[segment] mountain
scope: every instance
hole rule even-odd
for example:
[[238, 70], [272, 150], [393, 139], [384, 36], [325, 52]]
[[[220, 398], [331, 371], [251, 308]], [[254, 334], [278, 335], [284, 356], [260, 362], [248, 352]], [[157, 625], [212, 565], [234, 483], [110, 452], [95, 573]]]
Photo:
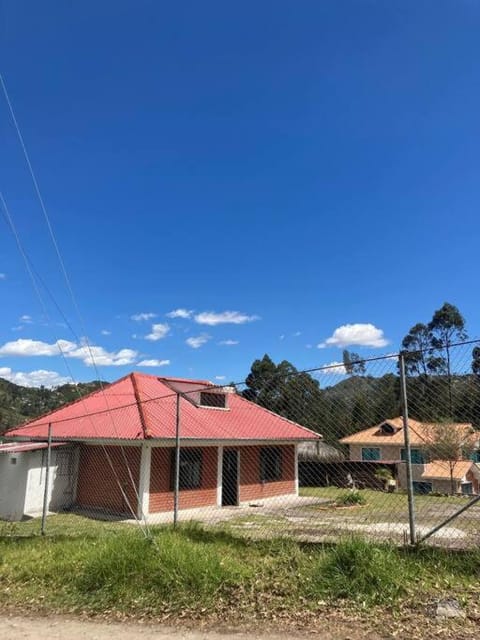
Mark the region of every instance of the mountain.
[[9, 428], [20, 424], [75, 400], [82, 396], [98, 389], [103, 385], [109, 385], [105, 382], [95, 381], [75, 384], [66, 384], [50, 389], [44, 387], [36, 388], [19, 386], [0, 377], [0, 434]]

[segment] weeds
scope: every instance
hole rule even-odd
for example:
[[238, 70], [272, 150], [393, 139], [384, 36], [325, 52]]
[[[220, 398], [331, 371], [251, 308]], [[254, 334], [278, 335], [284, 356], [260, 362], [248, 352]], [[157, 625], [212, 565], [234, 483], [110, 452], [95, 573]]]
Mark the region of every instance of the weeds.
[[227, 531], [214, 531], [197, 526], [185, 525], [174, 531], [167, 527], [153, 529], [153, 539], [144, 539], [138, 530], [126, 527], [108, 534], [98, 531], [89, 537], [25, 538], [0, 540], [0, 604], [61, 612], [119, 613], [140, 616], [179, 615], [183, 616], [216, 615], [222, 617], [274, 617], [281, 611], [298, 612], [315, 609], [319, 601], [351, 603], [372, 606], [399, 601], [403, 598], [450, 590], [459, 586], [475, 589], [480, 568], [480, 552], [448, 553], [435, 549], [408, 551], [377, 545], [355, 538], [342, 540], [336, 546], [301, 544], [289, 539], [250, 541], [236, 537]]

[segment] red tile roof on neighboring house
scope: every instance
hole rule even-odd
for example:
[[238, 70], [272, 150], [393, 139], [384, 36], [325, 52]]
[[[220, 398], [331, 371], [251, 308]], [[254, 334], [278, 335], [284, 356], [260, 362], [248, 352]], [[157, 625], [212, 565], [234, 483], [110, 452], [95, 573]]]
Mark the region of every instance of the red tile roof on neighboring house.
[[445, 461], [437, 460], [426, 464], [421, 478], [430, 479], [447, 479], [462, 480], [466, 475], [468, 471], [472, 471], [477, 478], [480, 474], [479, 469], [475, 463], [471, 461]]
[[[341, 439], [340, 442], [344, 444], [356, 444], [369, 446], [386, 445], [397, 445], [404, 446], [403, 419], [399, 417], [387, 419], [376, 425], [352, 434]], [[435, 436], [435, 429], [444, 423], [425, 423], [409, 418], [409, 422], [410, 441], [412, 445], [422, 445], [431, 441]], [[471, 423], [452, 423], [445, 425], [460, 432], [460, 436], [468, 440], [472, 439], [472, 442], [478, 440], [478, 435], [472, 434], [473, 428]], [[386, 433], [382, 428], [383, 424], [388, 424], [393, 428], [391, 433]]]
[[[214, 385], [206, 381], [161, 377], [134, 372], [96, 392], [7, 432], [5, 437], [34, 439], [47, 438], [49, 422], [52, 426], [52, 438], [65, 440], [72, 439], [115, 439], [140, 440], [153, 438], [170, 439], [175, 437], [177, 390], [217, 390]], [[180, 438], [206, 440], [282, 440], [303, 441], [321, 438], [318, 434], [249, 401], [231, 391], [227, 396], [227, 409], [199, 406], [194, 400], [195, 394], [180, 395]]]

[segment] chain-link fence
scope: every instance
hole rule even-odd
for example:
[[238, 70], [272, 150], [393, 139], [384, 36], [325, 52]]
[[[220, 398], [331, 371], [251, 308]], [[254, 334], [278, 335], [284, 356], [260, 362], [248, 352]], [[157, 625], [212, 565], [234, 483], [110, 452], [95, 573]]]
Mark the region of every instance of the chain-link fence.
[[477, 545], [480, 514], [480, 430], [480, 378], [476, 364], [476, 341], [440, 348], [354, 361], [298, 373], [288, 362], [277, 365], [265, 357], [243, 383], [217, 386], [205, 381], [132, 374], [102, 389], [7, 433], [7, 440], [0, 447], [0, 533], [106, 531], [135, 524], [147, 535], [150, 527], [194, 521], [240, 536], [255, 538], [286, 536], [309, 541], [330, 541], [352, 534], [376, 541], [389, 541], [398, 544], [422, 541], [453, 548]]

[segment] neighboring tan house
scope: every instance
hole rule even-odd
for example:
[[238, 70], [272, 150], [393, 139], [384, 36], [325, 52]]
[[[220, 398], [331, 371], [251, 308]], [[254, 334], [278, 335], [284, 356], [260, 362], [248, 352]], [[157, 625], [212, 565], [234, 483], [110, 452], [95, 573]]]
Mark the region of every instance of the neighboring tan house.
[[139, 516], [172, 511], [174, 504], [175, 443], [177, 423], [180, 437], [179, 509], [212, 506], [228, 506], [271, 498], [277, 496], [298, 494], [298, 443], [322, 439], [318, 434], [245, 399], [228, 388], [218, 388], [207, 381], [160, 377], [138, 373], [132, 373], [100, 390], [6, 433], [7, 439], [46, 443], [49, 423], [53, 442], [68, 443], [72, 462], [69, 466], [72, 486], [71, 505]]
[[[432, 441], [432, 435], [437, 424], [424, 423], [409, 418], [409, 429], [413, 482], [414, 490], [419, 493], [437, 492], [442, 493], [451, 493], [452, 479], [456, 493], [473, 494], [479, 493], [480, 468], [476, 463], [479, 459], [477, 451], [471, 460], [462, 460], [461, 451], [457, 461], [437, 460], [427, 460], [426, 449]], [[404, 441], [403, 418], [396, 417], [343, 438], [339, 441], [349, 447], [349, 459], [353, 461], [365, 461], [381, 464], [389, 464], [396, 463], [398, 487], [403, 489], [407, 487], [406, 476], [406, 453]], [[459, 431], [459, 440], [465, 439], [475, 443], [478, 450], [478, 435], [474, 434], [472, 425], [468, 423], [452, 423], [447, 427]]]

